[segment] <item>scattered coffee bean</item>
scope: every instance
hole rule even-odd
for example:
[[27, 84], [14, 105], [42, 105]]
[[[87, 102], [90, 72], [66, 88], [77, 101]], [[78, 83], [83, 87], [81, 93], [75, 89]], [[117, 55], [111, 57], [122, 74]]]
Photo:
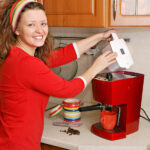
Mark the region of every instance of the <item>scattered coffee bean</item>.
[[69, 126], [67, 130], [60, 130], [60, 132], [65, 132], [66, 134], [73, 135], [80, 135], [80, 131], [72, 128], [70, 127]]

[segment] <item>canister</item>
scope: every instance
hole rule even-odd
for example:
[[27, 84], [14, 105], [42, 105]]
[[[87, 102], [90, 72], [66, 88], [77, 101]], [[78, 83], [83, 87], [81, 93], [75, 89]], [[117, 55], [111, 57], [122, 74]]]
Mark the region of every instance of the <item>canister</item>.
[[81, 119], [81, 114], [79, 110], [80, 106], [80, 100], [78, 99], [67, 99], [65, 100], [64, 101], [64, 121], [72, 123], [79, 122]]

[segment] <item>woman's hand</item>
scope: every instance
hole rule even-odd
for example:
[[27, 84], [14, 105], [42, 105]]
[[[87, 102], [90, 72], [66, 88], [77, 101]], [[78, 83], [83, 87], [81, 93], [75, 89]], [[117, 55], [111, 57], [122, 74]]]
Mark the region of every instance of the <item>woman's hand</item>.
[[107, 51], [105, 52], [97, 58], [93, 64], [92, 68], [93, 66], [94, 68], [93, 69], [97, 71], [97, 73], [98, 73], [106, 68], [112, 64], [116, 62], [117, 53], [115, 53], [111, 51]]
[[81, 75], [86, 81], [88, 85], [89, 82], [90, 83], [91, 80], [100, 72], [112, 64], [116, 62], [117, 53], [114, 53], [110, 51], [107, 51], [105, 52], [96, 59], [92, 65], [86, 72]]
[[117, 33], [117, 30], [113, 29], [105, 31], [102, 33], [102, 40], [107, 40], [109, 43], [112, 39], [112, 33]]

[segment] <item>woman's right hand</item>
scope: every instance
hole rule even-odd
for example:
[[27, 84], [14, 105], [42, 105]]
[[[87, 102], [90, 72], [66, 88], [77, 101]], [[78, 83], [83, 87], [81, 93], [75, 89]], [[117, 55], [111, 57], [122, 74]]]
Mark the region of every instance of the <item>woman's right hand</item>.
[[92, 69], [96, 71], [96, 73], [98, 73], [106, 68], [112, 64], [116, 62], [117, 53], [115, 53], [111, 51], [107, 51], [105, 52], [96, 59], [92, 66], [94, 68]]
[[115, 53], [111, 51], [105, 51], [104, 53], [97, 58], [89, 69], [81, 75], [86, 81], [88, 85], [90, 82], [96, 75], [107, 67], [116, 62], [117, 53]]

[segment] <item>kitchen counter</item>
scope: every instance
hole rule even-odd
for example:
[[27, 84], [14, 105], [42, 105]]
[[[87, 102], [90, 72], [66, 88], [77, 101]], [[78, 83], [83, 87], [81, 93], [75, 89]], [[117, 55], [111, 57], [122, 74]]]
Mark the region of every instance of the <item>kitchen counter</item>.
[[79, 127], [71, 127], [80, 131], [80, 135], [69, 135], [64, 132], [59, 131], [62, 130], [66, 130], [69, 128], [67, 127], [54, 126], [52, 123], [56, 121], [63, 122], [63, 111], [54, 117], [49, 117], [49, 111], [46, 112], [45, 117], [45, 121], [44, 130], [41, 142], [46, 144], [55, 146], [72, 150], [123, 150], [150, 150], [150, 122], [147, 121], [142, 118], [140, 118], [140, 122], [139, 129], [138, 131], [129, 135], [127, 135], [127, 137], [123, 139], [112, 141], [104, 139], [95, 135], [90, 131], [91, 125], [99, 121], [100, 113], [100, 111], [96, 110], [92, 111], [84, 112], [81, 113], [81, 118], [82, 116], [80, 123], [82, 123], [83, 124]]

